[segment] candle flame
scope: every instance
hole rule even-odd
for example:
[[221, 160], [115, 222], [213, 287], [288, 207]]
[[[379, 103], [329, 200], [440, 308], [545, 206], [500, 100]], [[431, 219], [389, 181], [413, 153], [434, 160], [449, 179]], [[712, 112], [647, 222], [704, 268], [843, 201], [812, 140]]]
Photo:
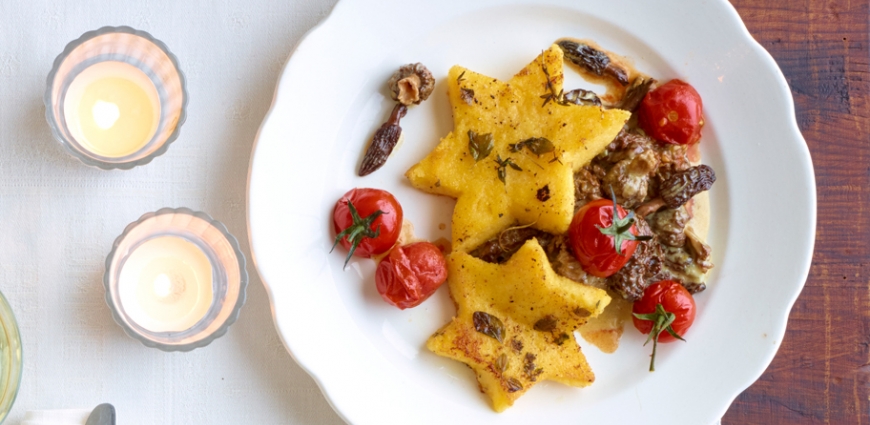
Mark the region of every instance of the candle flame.
[[154, 281], [154, 291], [158, 297], [163, 298], [168, 297], [172, 292], [172, 282], [170, 278], [165, 274], [159, 274]]
[[97, 126], [104, 130], [111, 128], [116, 123], [120, 116], [120, 111], [118, 106], [114, 103], [97, 100], [92, 109], [93, 116]]

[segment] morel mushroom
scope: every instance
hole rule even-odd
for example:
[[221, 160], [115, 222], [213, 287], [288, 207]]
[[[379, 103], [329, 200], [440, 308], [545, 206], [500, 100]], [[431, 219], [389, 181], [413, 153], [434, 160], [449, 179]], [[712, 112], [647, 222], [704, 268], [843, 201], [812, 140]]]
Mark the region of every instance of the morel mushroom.
[[694, 196], [699, 193], [710, 189], [716, 179], [715, 173], [711, 167], [702, 164], [683, 171], [676, 172], [663, 182], [660, 189], [660, 194], [666, 205], [671, 208], [676, 208], [684, 204]]
[[393, 74], [388, 83], [392, 99], [397, 101], [388, 121], [383, 124], [375, 134], [365, 154], [358, 172], [358, 176], [365, 176], [379, 169], [386, 161], [398, 141], [402, 131], [398, 121], [407, 113], [407, 106], [420, 103], [428, 98], [435, 86], [435, 80], [430, 71], [420, 63], [416, 63], [403, 66]]
[[632, 112], [636, 110], [640, 103], [649, 91], [656, 80], [652, 78], [637, 77], [632, 81], [631, 85], [627, 88], [623, 97], [614, 107]]
[[598, 50], [586, 43], [567, 40], [557, 41], [557, 45], [563, 50], [565, 59], [567, 59], [591, 73], [598, 76], [606, 76], [611, 78], [623, 86], [627, 86], [629, 83], [627, 70], [613, 62], [604, 51]]
[[665, 208], [649, 216], [647, 220], [654, 234], [658, 235], [658, 240], [664, 245], [672, 247], [680, 247], [684, 246], [686, 239], [685, 231], [687, 225], [691, 218], [688, 210], [683, 206], [676, 208]]
[[407, 107], [398, 103], [394, 108], [389, 118], [376, 132], [366, 152], [358, 172], [358, 176], [365, 176], [379, 169], [386, 161], [401, 136], [402, 130], [400, 126], [400, 119], [404, 117], [407, 111]]
[[406, 64], [393, 74], [389, 81], [389, 85], [392, 99], [404, 105], [419, 104], [427, 99], [434, 89], [435, 84], [435, 80], [431, 72], [422, 63]]

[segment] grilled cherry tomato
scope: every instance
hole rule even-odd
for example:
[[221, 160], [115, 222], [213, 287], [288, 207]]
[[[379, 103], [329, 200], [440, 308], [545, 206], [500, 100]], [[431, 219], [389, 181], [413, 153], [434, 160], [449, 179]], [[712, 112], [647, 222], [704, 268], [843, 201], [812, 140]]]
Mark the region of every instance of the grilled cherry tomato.
[[403, 214], [401, 206], [391, 193], [383, 190], [363, 188], [349, 190], [336, 204], [333, 213], [334, 230], [337, 234], [333, 248], [340, 243], [344, 247], [349, 250], [345, 265], [353, 255], [366, 258], [387, 252], [397, 241], [402, 228]]
[[693, 297], [680, 282], [666, 280], [652, 284], [645, 289], [643, 296], [639, 301], [635, 302], [632, 309], [634, 326], [644, 334], [650, 334], [645, 344], [653, 340], [653, 352], [651, 358], [650, 371], [654, 371], [654, 364], [657, 342], [672, 342], [678, 339], [685, 341], [682, 337], [695, 320], [696, 307]]
[[418, 242], [407, 245], [395, 247], [377, 266], [376, 275], [376, 283], [377, 289], [383, 299], [388, 303], [402, 309], [415, 307], [431, 296], [446, 279], [448, 274], [445, 260], [442, 253], [434, 244], [427, 242]]
[[700, 95], [691, 85], [680, 80], [672, 80], [649, 92], [642, 101], [638, 110], [638, 124], [647, 134], [655, 139], [666, 143], [687, 145], [697, 143], [700, 139], [700, 132], [703, 125], [702, 102]]
[[[579, 209], [573, 218], [568, 231], [569, 242], [574, 256], [581, 264], [584, 271], [597, 277], [607, 277], [612, 275], [625, 265], [633, 254], [639, 241], [649, 239], [647, 236], [638, 236], [633, 212], [628, 213], [614, 201], [602, 199], [588, 203]], [[615, 211], [619, 216], [614, 217]]]

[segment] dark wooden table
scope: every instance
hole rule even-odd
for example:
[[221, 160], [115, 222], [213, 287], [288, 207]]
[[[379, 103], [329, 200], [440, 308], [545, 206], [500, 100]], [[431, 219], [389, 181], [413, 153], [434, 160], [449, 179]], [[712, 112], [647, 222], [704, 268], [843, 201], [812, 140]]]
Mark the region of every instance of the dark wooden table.
[[[722, 424], [870, 424], [870, 270], [870, 106], [870, 44], [868, 40], [869, 0], [732, 0], [752, 34], [774, 57], [788, 80], [795, 100], [797, 120], [812, 154], [818, 193], [818, 218], [815, 251], [808, 281], [791, 313], [785, 338], [777, 355], [762, 377], [736, 400], [724, 418]], [[784, 210], [764, 214], [789, 213]]]

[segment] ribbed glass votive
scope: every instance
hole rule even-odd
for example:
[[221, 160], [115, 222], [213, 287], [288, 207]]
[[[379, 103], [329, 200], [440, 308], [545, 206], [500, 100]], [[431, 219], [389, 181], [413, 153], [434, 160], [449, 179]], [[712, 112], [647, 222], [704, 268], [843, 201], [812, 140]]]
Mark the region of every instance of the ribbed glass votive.
[[145, 164], [164, 153], [179, 134], [180, 127], [185, 120], [188, 97], [185, 86], [185, 79], [176, 58], [161, 41], [154, 39], [149, 33], [123, 26], [119, 27], [105, 27], [83, 34], [80, 38], [69, 43], [56, 59], [47, 79], [47, 87], [44, 97], [46, 118], [54, 136], [70, 154], [86, 164], [104, 169], [126, 169]]
[[187, 351], [204, 346], [224, 334], [237, 317], [244, 302], [248, 276], [245, 266], [246, 261], [236, 239], [229, 233], [224, 225], [204, 213], [185, 208], [175, 209], [165, 208], [152, 213], [148, 213], [129, 225], [116, 240], [107, 258], [104, 279], [106, 300], [112, 311], [115, 321], [131, 336], [147, 346], [167, 351]]

